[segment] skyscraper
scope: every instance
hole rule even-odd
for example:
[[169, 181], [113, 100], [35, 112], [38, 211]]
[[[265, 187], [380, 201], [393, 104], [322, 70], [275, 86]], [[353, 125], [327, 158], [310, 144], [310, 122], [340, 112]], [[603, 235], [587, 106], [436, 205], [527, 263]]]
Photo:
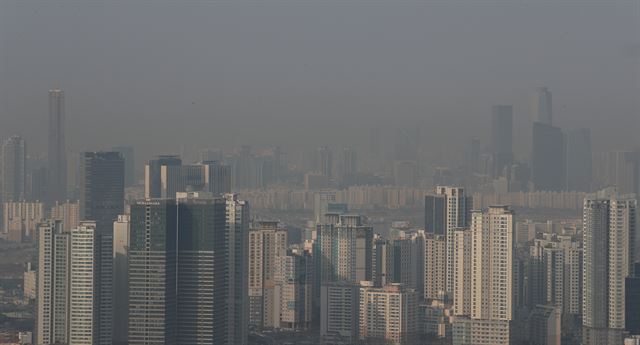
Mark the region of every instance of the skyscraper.
[[[160, 198], [167, 197], [162, 195], [162, 173], [163, 169], [168, 169], [165, 167], [174, 167], [182, 165], [182, 161], [179, 156], [171, 155], [163, 155], [151, 160], [145, 165], [145, 198]], [[175, 194], [168, 197], [173, 198]]]
[[65, 128], [66, 124], [65, 119], [65, 96], [63, 90], [49, 90], [49, 127], [48, 150], [48, 166], [49, 174], [47, 183], [48, 193], [48, 202], [51, 204], [56, 201], [63, 201], [67, 199], [67, 165]]
[[532, 162], [532, 179], [535, 189], [539, 191], [562, 191], [566, 189], [566, 151], [565, 136], [561, 129], [545, 123], [538, 122], [534, 122], [533, 127]]
[[177, 235], [177, 208], [174, 200], [148, 200], [135, 202], [131, 207], [129, 257], [129, 320], [128, 343], [132, 345], [143, 345], [160, 344], [173, 345], [177, 344], [177, 291], [176, 287]]
[[124, 213], [124, 160], [118, 152], [83, 152], [80, 166], [81, 172], [81, 184], [80, 207], [81, 219], [86, 220], [92, 220], [96, 222], [97, 230], [100, 234], [111, 234], [113, 223], [119, 215]]
[[248, 275], [249, 271], [249, 235], [250, 207], [247, 201], [239, 200], [237, 194], [228, 193], [224, 195], [226, 206], [226, 219], [227, 233], [229, 244], [229, 290], [230, 296], [229, 300], [233, 301], [229, 306], [229, 337], [228, 341], [229, 345], [238, 344], [248, 344], [249, 308], [249, 294], [248, 296], [249, 279]]
[[113, 285], [114, 289], [113, 294], [113, 345], [120, 345], [127, 344], [128, 336], [128, 303], [129, 291], [128, 268], [128, 256], [130, 236], [130, 219], [129, 215], [119, 215], [113, 226]]
[[640, 193], [640, 152], [634, 151], [626, 151], [614, 151], [607, 153], [607, 157], [606, 164], [607, 168], [606, 173], [606, 183], [608, 187], [612, 186], [617, 188], [622, 193]]
[[315, 170], [319, 172], [324, 176], [331, 178], [333, 171], [333, 158], [331, 148], [324, 146], [317, 148], [316, 153]]
[[633, 267], [637, 226], [637, 200], [631, 195], [620, 195], [613, 189], [606, 189], [587, 197], [584, 202], [583, 225], [584, 232], [583, 237], [584, 248], [583, 261], [584, 272], [583, 281], [583, 309], [582, 313], [583, 337], [583, 344], [614, 344], [622, 342], [622, 333], [625, 328], [625, 278], [633, 276]]
[[286, 256], [280, 257], [276, 265], [276, 284], [277, 308], [279, 308], [279, 320], [277, 328], [293, 330], [305, 330], [309, 328], [311, 323], [313, 291], [313, 259], [308, 251], [288, 250]]
[[[425, 217], [427, 219], [426, 224], [432, 226], [436, 234], [440, 233], [441, 223], [444, 219], [444, 227], [446, 239], [446, 261], [445, 292], [449, 294], [453, 292], [454, 277], [453, 266], [453, 259], [455, 255], [454, 238], [454, 229], [468, 227], [471, 219], [471, 211], [473, 207], [473, 202], [472, 197], [467, 196], [463, 188], [456, 187], [438, 186], [436, 189], [436, 198], [440, 198], [444, 197], [444, 207], [441, 211], [442, 200], [435, 200], [433, 214], [428, 211]], [[433, 215], [433, 221], [428, 220]], [[427, 233], [432, 230], [426, 229]]]
[[567, 139], [566, 158], [567, 168], [566, 172], [567, 178], [567, 191], [574, 191], [590, 192], [592, 183], [592, 160], [591, 133], [589, 129], [569, 130], [566, 137]]
[[552, 95], [547, 87], [539, 87], [535, 89], [535, 93], [533, 96], [532, 113], [532, 117], [533, 121], [538, 123], [545, 124], [550, 126], [553, 125], [552, 100]]
[[424, 300], [443, 300], [445, 295], [446, 283], [446, 236], [426, 232], [424, 240], [424, 261]]
[[161, 156], [156, 159], [149, 161], [145, 168], [145, 197], [150, 198], [175, 198], [176, 193], [191, 191], [202, 191], [211, 193], [215, 196], [220, 196], [231, 191], [231, 167], [219, 161], [204, 161], [197, 164], [187, 165], [182, 165], [181, 159], [176, 156]]
[[492, 130], [491, 134], [492, 142], [493, 172], [493, 177], [496, 178], [504, 175], [505, 168], [510, 167], [513, 162], [513, 107], [509, 105], [495, 105], [492, 109]]
[[2, 193], [1, 198], [2, 202], [21, 201], [25, 200], [26, 196], [26, 145], [24, 140], [19, 136], [13, 136], [3, 142], [0, 156], [2, 159], [2, 170], [0, 174], [1, 181], [0, 190]]

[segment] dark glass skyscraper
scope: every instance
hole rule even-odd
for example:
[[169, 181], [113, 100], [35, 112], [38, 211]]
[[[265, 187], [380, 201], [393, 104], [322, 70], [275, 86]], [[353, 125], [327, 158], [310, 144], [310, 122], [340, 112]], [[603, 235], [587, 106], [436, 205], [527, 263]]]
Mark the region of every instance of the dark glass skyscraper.
[[177, 208], [174, 200], [148, 200], [138, 202], [131, 206], [129, 261], [129, 326], [128, 339], [130, 345], [139, 345], [158, 344], [173, 345], [177, 344], [177, 292], [176, 288], [177, 236]]
[[85, 220], [92, 220], [96, 222], [97, 230], [98, 233], [112, 233], [113, 222], [117, 219], [119, 215], [124, 213], [124, 160], [119, 152], [83, 152], [81, 156], [80, 168], [81, 172], [80, 194], [81, 210], [81, 218]]
[[591, 131], [587, 129], [571, 130], [567, 134], [567, 153], [566, 157], [567, 165], [567, 190], [574, 191], [590, 192], [592, 181], [592, 162]]
[[48, 179], [47, 183], [48, 193], [48, 202], [52, 204], [56, 201], [64, 201], [67, 197], [67, 167], [66, 148], [65, 125], [65, 98], [63, 90], [49, 90], [49, 120], [48, 153]]

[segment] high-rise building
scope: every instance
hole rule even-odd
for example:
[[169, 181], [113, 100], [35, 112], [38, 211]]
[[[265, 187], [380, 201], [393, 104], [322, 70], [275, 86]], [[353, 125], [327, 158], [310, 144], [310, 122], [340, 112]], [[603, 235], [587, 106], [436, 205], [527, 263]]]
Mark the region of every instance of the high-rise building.
[[12, 136], [3, 142], [0, 156], [2, 159], [2, 165], [0, 173], [1, 183], [0, 188], [2, 202], [21, 201], [26, 200], [26, 145], [24, 140], [19, 136]]
[[552, 95], [547, 87], [539, 87], [535, 89], [535, 94], [533, 95], [532, 114], [532, 118], [534, 122], [537, 122], [551, 126], [553, 124], [552, 101]]
[[[456, 187], [438, 186], [436, 189], [436, 197], [440, 198], [444, 197], [443, 208], [440, 207], [443, 201], [435, 201], [433, 214], [427, 212], [425, 216], [427, 225], [433, 224], [434, 233], [440, 234], [441, 223], [444, 219], [444, 234], [446, 237], [446, 261], [445, 292], [450, 295], [453, 291], [454, 275], [453, 259], [455, 255], [454, 238], [454, 229], [468, 227], [471, 219], [471, 211], [473, 207], [473, 202], [472, 197], [467, 196], [463, 188]], [[428, 233], [432, 231], [428, 228], [424, 230]], [[433, 221], [428, 219], [433, 216]]]
[[566, 189], [566, 146], [564, 134], [560, 128], [545, 123], [537, 122], [533, 122], [532, 162], [532, 179], [535, 189], [539, 191], [562, 191]]
[[529, 323], [530, 327], [529, 334], [529, 339], [532, 344], [547, 345], [561, 345], [561, 338], [562, 334], [561, 325], [561, 308], [547, 305], [537, 305], [532, 311], [529, 317]]
[[96, 222], [97, 230], [100, 234], [104, 233], [108, 234], [112, 233], [113, 222], [117, 219], [119, 215], [124, 213], [124, 160], [118, 152], [83, 152], [80, 167], [81, 172], [80, 201], [80, 209], [81, 219], [86, 220], [92, 220]]
[[238, 200], [238, 194], [224, 194], [226, 205], [226, 219], [227, 233], [229, 244], [229, 293], [230, 295], [229, 300], [234, 302], [229, 304], [229, 334], [228, 344], [248, 344], [249, 308], [249, 296], [248, 292], [249, 284], [249, 235], [250, 207], [248, 201]]
[[577, 130], [568, 131], [566, 138], [566, 159], [567, 167], [566, 171], [567, 179], [567, 190], [572, 191], [591, 192], [592, 182], [592, 160], [591, 133], [589, 129], [581, 129]]
[[177, 311], [178, 333], [178, 343], [188, 345], [227, 344], [230, 332], [229, 311], [230, 297], [229, 288], [230, 272], [229, 265], [231, 252], [226, 222], [226, 201], [222, 198], [201, 196], [197, 193], [177, 193], [178, 213]]
[[459, 316], [471, 315], [471, 252], [472, 246], [471, 242], [472, 234], [471, 230], [467, 228], [460, 228], [455, 230], [454, 237], [454, 241], [455, 253], [453, 262], [455, 267], [454, 272], [453, 311], [454, 315]]
[[358, 172], [358, 168], [357, 151], [353, 148], [344, 148], [341, 153], [339, 168], [340, 175], [339, 177], [343, 186], [347, 186], [352, 184], [356, 182], [356, 176]]
[[[513, 317], [514, 310], [513, 295], [514, 280], [515, 226], [514, 212], [506, 206], [492, 206], [486, 211], [473, 211], [470, 232], [470, 241], [464, 239], [464, 231], [457, 231], [459, 241], [471, 246], [469, 253], [471, 258], [469, 264], [464, 260], [457, 260], [461, 267], [456, 267], [456, 271], [464, 271], [466, 265], [470, 269], [470, 293], [470, 317], [456, 316], [454, 323], [453, 338], [453, 344], [458, 345], [500, 344], [509, 345], [511, 340], [510, 323]], [[456, 310], [464, 310], [464, 304]]]
[[134, 149], [132, 146], [121, 146], [112, 148], [112, 151], [120, 153], [124, 161], [124, 174], [125, 186], [128, 187], [132, 186], [136, 184], [136, 176], [135, 171], [136, 165]]
[[379, 341], [388, 344], [412, 344], [417, 338], [418, 297], [415, 290], [406, 288], [401, 284], [390, 284], [383, 287], [374, 287], [371, 282], [361, 282], [359, 294], [359, 339], [366, 342]]
[[350, 215], [326, 214], [326, 224], [317, 225], [317, 233], [318, 253], [322, 258], [320, 265], [320, 282], [350, 282], [356, 284], [362, 281], [372, 281], [372, 268], [373, 228], [363, 224], [361, 215]]
[[178, 218], [176, 202], [172, 200], [147, 200], [137, 202], [131, 206], [130, 227], [130, 239], [128, 255], [129, 267], [128, 279], [129, 283], [129, 314], [128, 341], [129, 345], [177, 344], [177, 293], [176, 282], [177, 242], [177, 222]]
[[69, 309], [70, 239], [70, 234], [64, 232], [60, 221], [47, 221], [39, 224], [38, 239], [37, 301], [36, 314], [36, 343], [44, 345], [62, 343], [68, 343], [69, 339], [68, 333], [69, 329]]
[[279, 226], [278, 222], [271, 222], [263, 221], [255, 224], [254, 228], [249, 233], [249, 259], [248, 268], [249, 272], [248, 276], [249, 282], [249, 321], [251, 325], [258, 327], [279, 327], [279, 318], [280, 306], [276, 304], [276, 268], [281, 257], [286, 256], [287, 244], [287, 231]]
[[37, 281], [37, 340], [38, 344], [112, 344], [111, 333], [111, 309], [106, 314], [100, 301], [102, 292], [101, 284], [100, 243], [97, 239], [95, 222], [83, 222], [69, 232], [65, 232], [59, 220], [43, 222], [39, 229], [39, 267]]
[[583, 218], [583, 265], [584, 269], [583, 284], [583, 308], [582, 312], [583, 344], [616, 344], [622, 342], [622, 334], [625, 327], [625, 278], [635, 275], [633, 266], [637, 225], [637, 200], [631, 195], [620, 195], [613, 189], [606, 189], [585, 198]]
[[510, 105], [494, 105], [492, 109], [492, 131], [491, 135], [492, 141], [493, 173], [494, 178], [504, 176], [505, 168], [510, 167], [513, 162], [513, 107]]
[[313, 290], [313, 259], [308, 251], [292, 250], [288, 250], [286, 256], [280, 257], [276, 265], [276, 294], [278, 302], [279, 314], [279, 323], [277, 328], [292, 330], [306, 330], [311, 326]]
[[446, 275], [446, 236], [430, 233], [425, 233], [424, 256], [425, 261], [424, 266], [425, 271], [424, 276], [424, 298], [426, 301], [433, 300], [444, 300], [446, 285], [445, 279]]
[[117, 220], [113, 224], [113, 316], [113, 345], [122, 345], [127, 344], [128, 338], [128, 303], [129, 291], [128, 268], [128, 256], [130, 236], [130, 219], [129, 215], [119, 215]]
[[62, 201], [67, 199], [67, 162], [65, 128], [66, 124], [65, 119], [65, 96], [63, 90], [49, 90], [49, 126], [48, 149], [48, 171], [49, 175], [47, 180], [48, 196], [48, 202], [52, 203], [55, 201]]

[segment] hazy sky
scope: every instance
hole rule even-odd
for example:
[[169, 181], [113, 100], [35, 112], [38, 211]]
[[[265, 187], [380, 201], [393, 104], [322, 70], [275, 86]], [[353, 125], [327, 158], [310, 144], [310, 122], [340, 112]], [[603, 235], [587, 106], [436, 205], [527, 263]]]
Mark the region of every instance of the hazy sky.
[[526, 152], [531, 92], [537, 86], [546, 85], [553, 91], [556, 124], [566, 128], [591, 127], [597, 147], [605, 149], [640, 145], [640, 0], [507, 1], [303, 0], [273, 1], [0, 1], [0, 136], [19, 133], [26, 137], [32, 151], [44, 151], [47, 122], [47, 89], [61, 87], [67, 92], [68, 145], [73, 149], [96, 149], [115, 145], [136, 144], [144, 157], [152, 153], [175, 152], [179, 146], [228, 147], [241, 144], [330, 145], [362, 143], [373, 127], [422, 126], [425, 143], [437, 150], [448, 144], [458, 149], [470, 135], [487, 138], [491, 104], [515, 104], [518, 150]]

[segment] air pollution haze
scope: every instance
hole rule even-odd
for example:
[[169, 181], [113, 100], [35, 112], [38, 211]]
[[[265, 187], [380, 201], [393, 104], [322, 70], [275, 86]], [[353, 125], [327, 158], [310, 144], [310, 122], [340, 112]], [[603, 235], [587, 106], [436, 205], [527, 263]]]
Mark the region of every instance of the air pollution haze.
[[529, 153], [531, 94], [537, 86], [548, 86], [554, 94], [554, 118], [560, 127], [593, 129], [593, 144], [603, 150], [640, 145], [640, 81], [640, 6], [637, 1], [400, 1], [394, 2], [359, 0], [339, 1], [112, 1], [0, 1], [0, 136], [19, 133], [30, 143], [30, 156], [46, 152], [47, 90], [61, 87], [66, 93], [68, 146], [71, 151], [107, 148], [119, 143], [135, 146], [140, 159], [161, 153], [179, 153], [181, 148], [214, 147], [229, 148], [243, 144], [276, 145], [292, 149], [327, 144], [363, 146], [372, 128], [394, 129], [418, 126], [425, 149], [434, 155], [462, 153], [460, 137], [479, 136], [487, 144], [492, 104], [514, 104], [515, 153], [524, 157]]

